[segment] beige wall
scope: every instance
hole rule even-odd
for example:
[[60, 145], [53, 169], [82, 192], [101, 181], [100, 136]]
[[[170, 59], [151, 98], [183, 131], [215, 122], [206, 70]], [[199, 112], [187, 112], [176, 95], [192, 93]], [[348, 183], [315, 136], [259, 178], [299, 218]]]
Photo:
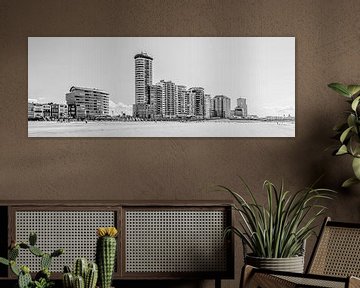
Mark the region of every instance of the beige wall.
[[[88, 1], [9, 1], [0, 0], [0, 9], [0, 196], [1, 200], [26, 199], [127, 199], [201, 200], [228, 198], [208, 187], [212, 184], [222, 184], [238, 188], [240, 183], [236, 175], [241, 175], [257, 192], [258, 197], [265, 198], [261, 186], [264, 178], [279, 183], [283, 178], [290, 190], [306, 186], [325, 172], [321, 185], [339, 190], [338, 199], [333, 203], [329, 213], [334, 219], [360, 222], [360, 185], [347, 191], [339, 189], [340, 183], [351, 174], [350, 159], [333, 157], [324, 149], [332, 144], [332, 126], [340, 120], [346, 105], [341, 97], [336, 95], [326, 87], [327, 83], [337, 81], [351, 83], [360, 81], [360, 23], [357, 19], [360, 14], [360, 2], [356, 0], [350, 1], [309, 0], [207, 1]], [[27, 36], [296, 36], [296, 138], [290, 139], [263, 138], [183, 139], [148, 139], [144, 138], [128, 139], [28, 139], [26, 115], [27, 91]], [[227, 281], [225, 287], [237, 287], [238, 276], [236, 281]], [[236, 270], [240, 269], [240, 253], [236, 253], [238, 258]]]

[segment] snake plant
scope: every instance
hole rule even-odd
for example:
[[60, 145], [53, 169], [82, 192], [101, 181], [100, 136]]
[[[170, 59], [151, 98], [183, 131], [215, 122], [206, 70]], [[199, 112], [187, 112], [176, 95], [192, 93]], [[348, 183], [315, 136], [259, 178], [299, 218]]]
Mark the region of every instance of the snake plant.
[[347, 113], [347, 117], [346, 122], [343, 123], [334, 127], [334, 131], [337, 133], [337, 137], [340, 143], [336, 150], [334, 151], [334, 155], [339, 156], [349, 154], [352, 158], [352, 168], [355, 176], [348, 179], [341, 185], [344, 187], [348, 187], [354, 184], [360, 183], [360, 109], [359, 105], [360, 99], [360, 85], [346, 85], [339, 83], [332, 83], [327, 86], [332, 89], [342, 96], [346, 97], [346, 101], [351, 105], [350, 109]]
[[279, 189], [269, 181], [264, 181], [264, 186], [267, 196], [267, 201], [266, 205], [261, 205], [255, 197], [248, 185], [241, 179], [245, 187], [246, 194], [250, 197], [251, 201], [247, 201], [243, 196], [229, 188], [222, 186], [218, 186], [223, 190], [228, 192], [235, 198], [235, 203], [232, 207], [240, 214], [239, 226], [228, 227], [225, 231], [225, 235], [231, 232], [240, 237], [245, 245], [249, 247], [252, 253], [252, 256], [270, 258], [286, 258], [301, 255], [304, 242], [313, 234], [316, 227], [316, 221], [318, 217], [324, 214], [326, 207], [318, 203], [318, 200], [331, 199], [334, 191], [327, 189], [304, 188], [295, 193], [285, 190], [283, 183]]

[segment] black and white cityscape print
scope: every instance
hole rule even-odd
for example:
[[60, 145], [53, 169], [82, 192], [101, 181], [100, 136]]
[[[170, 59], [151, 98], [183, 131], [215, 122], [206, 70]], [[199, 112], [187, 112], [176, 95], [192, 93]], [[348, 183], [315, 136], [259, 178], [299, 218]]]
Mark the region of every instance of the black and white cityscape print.
[[28, 137], [295, 137], [295, 37], [28, 37]]

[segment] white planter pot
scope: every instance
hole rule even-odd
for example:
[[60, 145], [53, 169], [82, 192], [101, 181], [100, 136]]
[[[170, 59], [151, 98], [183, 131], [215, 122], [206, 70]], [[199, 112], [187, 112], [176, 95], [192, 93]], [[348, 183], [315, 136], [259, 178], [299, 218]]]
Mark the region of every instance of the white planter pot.
[[252, 266], [259, 268], [272, 270], [277, 271], [282, 271], [302, 273], [304, 272], [304, 256], [298, 256], [286, 258], [269, 258], [255, 257], [250, 255], [246, 255], [245, 259], [245, 263]]

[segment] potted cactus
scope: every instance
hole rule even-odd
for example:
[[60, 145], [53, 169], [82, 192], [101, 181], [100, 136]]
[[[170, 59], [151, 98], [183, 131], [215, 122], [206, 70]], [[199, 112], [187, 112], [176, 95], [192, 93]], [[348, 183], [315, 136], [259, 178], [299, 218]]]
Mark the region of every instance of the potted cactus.
[[97, 264], [92, 262], [88, 263], [87, 259], [83, 258], [78, 258], [75, 262], [73, 271], [72, 273], [70, 267], [66, 266], [64, 267], [63, 280], [63, 288], [95, 288], [97, 283], [98, 275], [98, 269]]
[[[53, 258], [59, 256], [63, 254], [63, 249], [58, 249], [51, 253], [47, 253], [43, 252], [40, 248], [36, 246], [37, 238], [36, 233], [30, 233], [29, 239], [29, 243], [19, 242], [20, 243], [12, 242], [8, 252], [8, 259], [0, 257], [0, 263], [6, 265], [10, 266], [11, 271], [18, 277], [18, 288], [48, 288], [53, 286], [54, 284], [50, 279], [51, 274], [49, 269]], [[25, 265], [19, 266], [16, 262], [20, 249], [25, 249], [37, 257], [41, 258], [40, 263], [41, 269], [35, 276], [34, 281], [31, 276], [29, 267]]]
[[101, 227], [97, 229], [97, 237], [98, 235], [96, 250], [96, 259], [99, 270], [99, 288], [111, 288], [112, 277], [114, 269], [116, 254], [116, 245], [117, 247], [116, 237], [118, 233], [117, 229], [114, 227]]

